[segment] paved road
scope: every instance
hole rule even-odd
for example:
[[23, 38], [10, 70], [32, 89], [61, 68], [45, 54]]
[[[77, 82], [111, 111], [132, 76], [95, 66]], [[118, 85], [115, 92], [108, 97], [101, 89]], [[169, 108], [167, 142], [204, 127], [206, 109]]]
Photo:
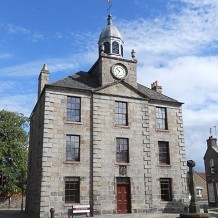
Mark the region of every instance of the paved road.
[[[142, 217], [147, 218], [175, 218], [179, 217], [178, 215], [174, 214], [145, 214], [142, 216], [138, 214], [130, 214], [126, 215], [110, 215], [96, 216], [96, 218], [144, 218]], [[31, 215], [28, 215], [24, 213], [21, 213], [20, 210], [12, 209], [0, 209], [0, 218], [32, 218]], [[211, 214], [211, 218], [218, 218], [218, 214]]]

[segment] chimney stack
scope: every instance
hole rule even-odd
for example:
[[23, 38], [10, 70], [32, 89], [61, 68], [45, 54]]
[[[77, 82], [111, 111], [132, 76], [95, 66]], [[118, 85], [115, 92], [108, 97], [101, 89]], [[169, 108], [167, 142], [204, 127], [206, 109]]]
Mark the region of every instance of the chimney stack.
[[209, 148], [213, 148], [217, 149], [217, 139], [212, 137], [211, 135], [208, 140], [207, 138], [207, 147]]
[[38, 98], [39, 98], [43, 89], [46, 83], [47, 85], [49, 82], [49, 73], [50, 75], [48, 68], [46, 64], [44, 64], [39, 76], [38, 81]]
[[151, 84], [151, 89], [157, 92], [158, 93], [162, 94], [162, 86], [158, 85], [158, 81], [156, 81]]

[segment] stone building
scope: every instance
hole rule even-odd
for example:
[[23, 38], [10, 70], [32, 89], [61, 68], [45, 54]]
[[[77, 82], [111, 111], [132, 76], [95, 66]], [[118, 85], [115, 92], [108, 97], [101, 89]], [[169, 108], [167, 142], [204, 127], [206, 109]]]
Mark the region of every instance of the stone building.
[[218, 206], [218, 163], [218, 150], [217, 139], [211, 136], [210, 136], [208, 140], [207, 141], [207, 149], [204, 157], [204, 161], [206, 177], [207, 186], [208, 198], [208, 202], [210, 206]]
[[27, 195], [26, 211], [34, 217], [44, 218], [49, 216], [50, 208], [55, 208], [56, 217], [66, 218], [71, 211], [72, 205], [91, 205], [91, 215], [104, 214], [131, 213], [147, 213], [155, 211], [172, 210], [178, 211], [182, 210], [188, 196], [186, 176], [186, 161], [183, 128], [182, 103], [162, 94], [162, 88], [156, 81], [151, 85], [151, 89], [137, 83], [137, 63], [134, 50], [132, 51], [131, 60], [123, 58], [123, 39], [117, 27], [113, 25], [111, 15], [109, 15], [107, 24], [100, 35], [98, 44], [99, 48], [99, 57], [88, 72], [79, 72], [54, 83], [49, 83], [49, 72], [45, 64], [42, 69], [39, 78], [39, 87], [38, 100], [33, 110], [31, 117]]
[[206, 174], [203, 172], [195, 172], [194, 175], [194, 179], [196, 190], [197, 199], [200, 200], [207, 200], [208, 198], [207, 191], [206, 178]]
[[[207, 200], [208, 198], [207, 192], [206, 175], [204, 172], [196, 172], [195, 170], [193, 177], [194, 177], [194, 181], [196, 192], [196, 196], [198, 200]], [[188, 185], [189, 183], [189, 173], [188, 171], [187, 175]]]

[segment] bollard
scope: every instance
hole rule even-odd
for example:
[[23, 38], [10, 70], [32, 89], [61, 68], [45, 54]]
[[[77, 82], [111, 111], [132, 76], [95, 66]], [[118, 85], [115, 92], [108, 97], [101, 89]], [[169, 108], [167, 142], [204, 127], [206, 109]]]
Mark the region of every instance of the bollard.
[[51, 214], [51, 218], [54, 218], [55, 209], [53, 208], [51, 208], [50, 211]]
[[204, 213], [208, 213], [208, 205], [204, 204], [203, 203], [203, 207]]
[[187, 213], [188, 213], [189, 207], [190, 206], [186, 205], [184, 207], [184, 212]]

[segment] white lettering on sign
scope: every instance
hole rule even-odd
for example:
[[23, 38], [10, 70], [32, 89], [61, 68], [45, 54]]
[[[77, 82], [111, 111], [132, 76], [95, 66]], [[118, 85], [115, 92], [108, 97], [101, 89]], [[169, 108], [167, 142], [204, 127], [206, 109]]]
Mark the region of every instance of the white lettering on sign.
[[90, 205], [73, 205], [72, 209], [73, 211], [73, 213], [89, 213], [90, 211]]

